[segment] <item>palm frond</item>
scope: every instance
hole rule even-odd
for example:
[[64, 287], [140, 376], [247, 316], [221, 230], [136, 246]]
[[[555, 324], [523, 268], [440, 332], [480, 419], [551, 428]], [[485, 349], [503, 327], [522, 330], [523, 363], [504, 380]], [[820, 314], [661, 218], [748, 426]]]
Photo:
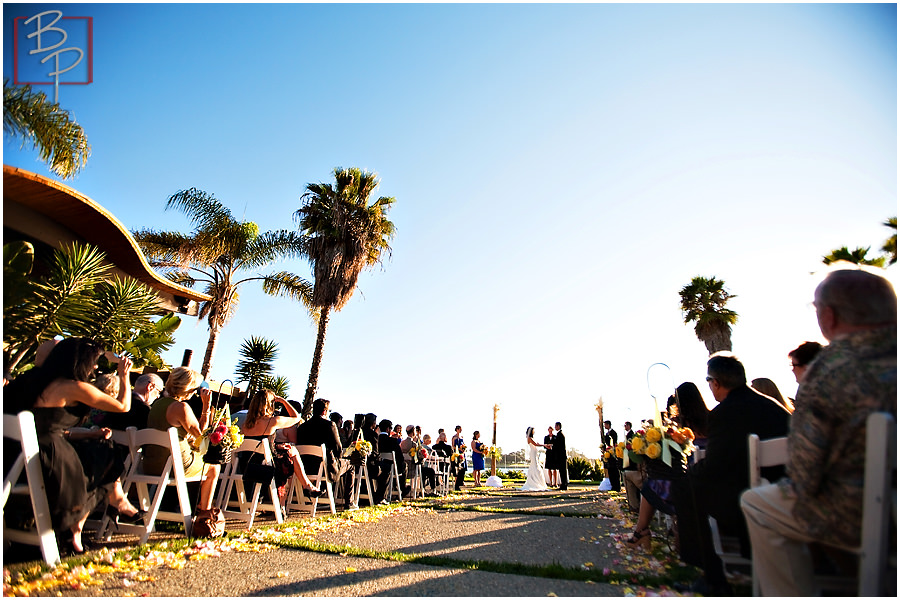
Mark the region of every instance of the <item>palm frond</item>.
[[30, 86], [11, 86], [8, 79], [4, 79], [4, 132], [15, 137], [21, 137], [23, 146], [30, 139], [39, 153], [41, 158], [53, 172], [65, 179], [73, 177], [85, 166], [91, 151], [85, 132], [70, 114], [55, 103], [51, 103], [43, 92], [34, 92]]

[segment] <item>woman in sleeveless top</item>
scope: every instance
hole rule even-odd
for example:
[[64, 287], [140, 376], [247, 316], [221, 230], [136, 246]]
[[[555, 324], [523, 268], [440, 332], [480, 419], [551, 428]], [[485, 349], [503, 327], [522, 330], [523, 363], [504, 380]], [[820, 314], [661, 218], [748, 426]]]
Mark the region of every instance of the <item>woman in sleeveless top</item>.
[[[274, 441], [276, 431], [293, 427], [302, 421], [295, 408], [286, 400], [276, 396], [271, 390], [260, 390], [255, 393], [248, 409], [247, 416], [241, 428], [246, 438], [259, 440], [269, 438], [274, 452], [275, 472], [275, 480], [282, 503], [286, 500], [287, 484], [292, 476], [296, 476], [308, 496], [318, 497], [325, 493], [316, 488], [307, 477], [299, 454], [294, 445], [281, 443], [276, 445]], [[275, 402], [282, 403], [288, 416], [275, 416]]]
[[[169, 373], [162, 396], [154, 402], [147, 419], [147, 427], [165, 431], [170, 427], [176, 427], [185, 475], [189, 477], [198, 475], [206, 471], [200, 487], [199, 510], [210, 510], [212, 506], [212, 498], [220, 471], [221, 466], [217, 464], [204, 465], [202, 456], [198, 450], [203, 431], [209, 426], [211, 418], [210, 410], [211, 392], [207, 387], [200, 387], [204, 380], [201, 374], [186, 367], [176, 367]], [[155, 446], [148, 446], [144, 449], [143, 466], [147, 474], [161, 474], [168, 457], [166, 449]], [[198, 390], [202, 401], [202, 411], [198, 419], [187, 402]]]
[[132, 362], [126, 356], [118, 360], [117, 373], [120, 383], [117, 397], [109, 396], [90, 383], [103, 349], [93, 341], [85, 338], [68, 338], [57, 343], [41, 365], [20, 376], [6, 387], [4, 400], [10, 411], [31, 410], [34, 415], [41, 462], [54, 530], [71, 531], [71, 539], [64, 540], [77, 555], [85, 551], [80, 535], [88, 515], [104, 501], [108, 501], [109, 511], [134, 518], [139, 512], [124, 496], [120, 479], [124, 469], [123, 455], [106, 439], [82, 439], [72, 445], [67, 431], [79, 425], [92, 408], [113, 412], [125, 413], [130, 409], [131, 397], [129, 374]]

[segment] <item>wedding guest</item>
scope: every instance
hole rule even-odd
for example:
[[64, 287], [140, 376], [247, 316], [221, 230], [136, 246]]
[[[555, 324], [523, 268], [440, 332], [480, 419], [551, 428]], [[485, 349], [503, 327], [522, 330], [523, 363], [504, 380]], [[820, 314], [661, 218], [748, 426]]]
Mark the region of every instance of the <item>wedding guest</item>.
[[[425, 464], [422, 464], [423, 488], [425, 483], [430, 483], [431, 491], [430, 495], [435, 495], [437, 489], [436, 486], [436, 471], [432, 468]], [[431, 446], [431, 437], [428, 433], [422, 436], [422, 446], [428, 453], [430, 455], [434, 452]]]
[[471, 444], [472, 456], [472, 465], [474, 484], [475, 487], [481, 487], [481, 471], [485, 468], [484, 457], [485, 446], [480, 440], [480, 431], [474, 431]]
[[67, 430], [80, 424], [92, 408], [113, 412], [126, 412], [130, 409], [131, 393], [129, 381], [130, 359], [122, 356], [117, 365], [119, 387], [117, 396], [110, 396], [90, 383], [104, 349], [96, 343], [86, 338], [67, 338], [54, 345], [41, 365], [16, 378], [4, 390], [4, 405], [15, 413], [29, 409], [34, 415], [41, 464], [53, 528], [69, 537], [63, 542], [70, 553], [81, 554], [86, 550], [81, 535], [89, 514], [106, 500], [112, 515], [133, 518], [140, 516], [138, 509], [131, 505], [123, 493], [120, 478], [124, 470], [124, 458], [119, 450], [104, 438], [107, 434], [86, 436], [80, 441], [68, 439]]
[[458, 424], [455, 428], [455, 433], [451, 440], [451, 446], [454, 452], [459, 453], [459, 458], [455, 466], [456, 470], [455, 490], [460, 491], [464, 484], [464, 480], [467, 469], [466, 454], [465, 456], [466, 445], [462, 436], [462, 427]]
[[[327, 455], [326, 475], [330, 482], [335, 483], [341, 467], [340, 462], [342, 448], [338, 429], [334, 422], [326, 418], [330, 404], [329, 400], [320, 398], [313, 401], [312, 418], [297, 426], [297, 443], [301, 445], [313, 445], [318, 446], [325, 443]], [[320, 461], [316, 458], [311, 456], [303, 456], [302, 460], [307, 473], [318, 473]]]
[[102, 425], [111, 429], [124, 430], [131, 426], [141, 429], [147, 428], [147, 420], [152, 404], [158, 399], [164, 388], [164, 384], [160, 376], [155, 373], [147, 373], [138, 377], [132, 389], [131, 409], [126, 413], [103, 413]]
[[434, 451], [441, 457], [447, 458], [451, 457], [453, 451], [452, 447], [448, 444], [446, 434], [442, 428], [439, 432], [437, 440], [433, 447]]
[[[739, 505], [739, 496], [749, 485], [748, 434], [756, 433], [762, 440], [787, 435], [790, 413], [778, 402], [748, 387], [744, 367], [733, 354], [720, 352], [712, 355], [707, 362], [707, 383], [718, 405], [710, 412], [706, 453], [705, 459], [690, 466], [686, 477], [672, 481], [672, 499], [676, 510], [680, 552], [683, 561], [703, 569], [703, 576], [694, 582], [690, 591], [707, 595], [730, 595], [731, 589], [725, 578], [722, 562], [714, 550], [708, 517], [713, 515], [721, 532], [740, 537], [742, 553], [749, 554], [749, 541]], [[768, 479], [773, 473], [763, 473]]]
[[813, 571], [806, 543], [819, 542], [843, 548], [859, 546], [861, 537], [865, 475], [867, 419], [872, 412], [890, 412], [896, 419], [897, 391], [897, 296], [889, 280], [862, 270], [842, 270], [831, 272], [815, 290], [814, 303], [820, 330], [830, 344], [821, 350], [801, 379], [788, 440], [787, 478], [745, 491], [740, 500], [752, 541], [753, 568], [758, 574], [763, 596], [814, 596]]
[[791, 361], [791, 365], [793, 373], [798, 384], [800, 383], [809, 367], [812, 362], [823, 348], [821, 344], [817, 342], [804, 342], [795, 349], [789, 352], [788, 356]]
[[394, 427], [392, 433], [391, 431], [391, 436], [397, 439], [397, 440], [401, 440], [402, 438], [402, 425], [398, 423]]
[[[657, 510], [673, 516], [676, 512], [672, 500], [671, 484], [673, 480], [685, 477], [682, 472], [647, 467], [647, 479], [640, 488], [639, 516], [633, 535], [625, 543], [631, 547], [642, 547], [646, 550], [650, 550], [651, 534], [649, 526]], [[705, 447], [708, 428], [709, 412], [698, 388], [692, 382], [685, 382], [676, 389], [676, 394], [671, 397], [674, 401], [668, 406], [677, 407], [670, 412], [674, 415], [672, 421], [675, 426], [690, 428], [694, 434], [696, 447]]]
[[409, 493], [406, 487], [405, 476], [403, 466], [405, 461], [400, 446], [400, 440], [395, 437], [390, 419], [382, 419], [378, 426], [381, 431], [378, 438], [378, 451], [380, 455], [393, 454], [393, 459], [379, 459], [379, 468], [380, 472], [377, 481], [374, 502], [378, 504], [388, 504], [391, 500], [385, 496], [389, 485], [389, 480], [393, 473], [393, 465], [397, 465], [400, 487], [403, 494]]
[[[275, 481], [282, 504], [287, 500], [287, 485], [292, 476], [296, 477], [307, 495], [317, 498], [323, 494], [308, 478], [304, 464], [294, 445], [275, 442], [275, 431], [293, 428], [301, 421], [300, 414], [292, 404], [284, 399], [276, 396], [270, 389], [256, 391], [249, 405], [246, 418], [240, 429], [247, 439], [261, 440], [268, 437], [273, 448], [273, 459], [275, 463]], [[276, 402], [284, 409], [285, 416], [276, 416]], [[253, 457], [253, 461], [261, 461], [258, 454]], [[316, 407], [314, 402], [314, 412]]]
[[774, 382], [767, 378], [757, 378], [751, 381], [751, 387], [757, 391], [772, 398], [773, 398], [783, 405], [791, 414], [794, 410], [794, 406], [790, 399], [786, 398], [782, 395]]

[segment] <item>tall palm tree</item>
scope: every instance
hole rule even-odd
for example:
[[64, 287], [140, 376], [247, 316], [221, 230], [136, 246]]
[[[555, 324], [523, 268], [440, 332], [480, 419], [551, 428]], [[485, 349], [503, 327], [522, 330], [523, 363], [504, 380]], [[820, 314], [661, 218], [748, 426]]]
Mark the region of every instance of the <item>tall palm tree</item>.
[[858, 247], [851, 252], [846, 245], [840, 248], [833, 250], [830, 254], [823, 257], [823, 262], [826, 266], [839, 261], [846, 261], [854, 264], [880, 267], [884, 267], [885, 261], [885, 257], [882, 256], [871, 258], [866, 257], [871, 247], [862, 248]]
[[248, 399], [252, 398], [256, 391], [265, 386], [266, 378], [270, 376], [274, 369], [273, 361], [277, 358], [278, 352], [277, 343], [262, 337], [251, 336], [250, 340], [244, 340], [239, 352], [241, 359], [235, 369], [235, 373], [238, 377], [238, 383], [248, 382], [246, 393]]
[[8, 79], [4, 79], [4, 132], [9, 135], [23, 138], [23, 146], [29, 139], [39, 151], [41, 158], [53, 172], [65, 179], [73, 177], [84, 167], [91, 150], [85, 133], [80, 125], [64, 110], [56, 103], [51, 103], [43, 92], [34, 92], [30, 86], [11, 86]]
[[299, 301], [311, 311], [312, 284], [297, 275], [283, 271], [264, 274], [248, 273], [262, 269], [276, 259], [299, 257], [304, 253], [304, 242], [299, 233], [283, 230], [261, 233], [254, 222], [236, 220], [228, 208], [212, 195], [194, 188], [177, 192], [167, 200], [166, 209], [175, 208], [187, 215], [195, 227], [192, 233], [145, 230], [134, 232], [134, 237], [150, 260], [151, 265], [163, 271], [169, 279], [188, 287], [203, 283], [206, 293], [213, 298], [200, 306], [199, 317], [206, 318], [210, 332], [201, 370], [204, 377], [209, 376], [220, 331], [233, 315], [239, 303], [238, 287], [249, 281], [261, 281], [264, 293], [274, 296], [286, 296]]
[[731, 333], [731, 326], [737, 322], [739, 316], [733, 311], [725, 308], [727, 301], [737, 296], [728, 293], [724, 286], [724, 282], [713, 277], [706, 278], [698, 276], [691, 279], [691, 283], [680, 289], [681, 307], [686, 324], [695, 323], [695, 331], [697, 338], [705, 344], [710, 355], [719, 351], [728, 351], [732, 350]]
[[888, 265], [894, 265], [897, 261], [897, 216], [890, 218], [882, 224], [892, 229], [893, 229], [893, 234], [887, 239], [882, 247], [882, 251], [885, 252], [888, 263]]
[[306, 242], [308, 257], [313, 266], [314, 282], [312, 301], [318, 312], [318, 331], [312, 364], [303, 404], [303, 414], [308, 417], [311, 413], [322, 357], [324, 343], [330, 312], [341, 310], [351, 298], [362, 270], [380, 263], [385, 254], [390, 255], [390, 241], [395, 233], [395, 226], [386, 216], [395, 201], [394, 197], [382, 197], [370, 202], [370, 198], [378, 185], [377, 175], [355, 168], [344, 169], [339, 167], [334, 169], [335, 184], [328, 183], [308, 184], [302, 197], [303, 205], [294, 213]]

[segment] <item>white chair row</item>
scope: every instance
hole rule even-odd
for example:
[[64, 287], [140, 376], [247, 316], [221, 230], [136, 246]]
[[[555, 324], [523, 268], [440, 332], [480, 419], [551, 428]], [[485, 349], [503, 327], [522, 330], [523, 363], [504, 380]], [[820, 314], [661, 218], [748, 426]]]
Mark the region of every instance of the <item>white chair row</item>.
[[[319, 445], [295, 445], [300, 457], [307, 456], [317, 459], [318, 468], [316, 473], [307, 472], [307, 477], [314, 486], [319, 489], [325, 488], [328, 503], [331, 514], [336, 514], [336, 510], [333, 484], [327, 478], [327, 450], [325, 444]], [[301, 484], [295, 475], [289, 480], [285, 508], [285, 516], [292, 510], [310, 510], [312, 518], [316, 516], [319, 501], [320, 497], [311, 497], [303, 493]]]

